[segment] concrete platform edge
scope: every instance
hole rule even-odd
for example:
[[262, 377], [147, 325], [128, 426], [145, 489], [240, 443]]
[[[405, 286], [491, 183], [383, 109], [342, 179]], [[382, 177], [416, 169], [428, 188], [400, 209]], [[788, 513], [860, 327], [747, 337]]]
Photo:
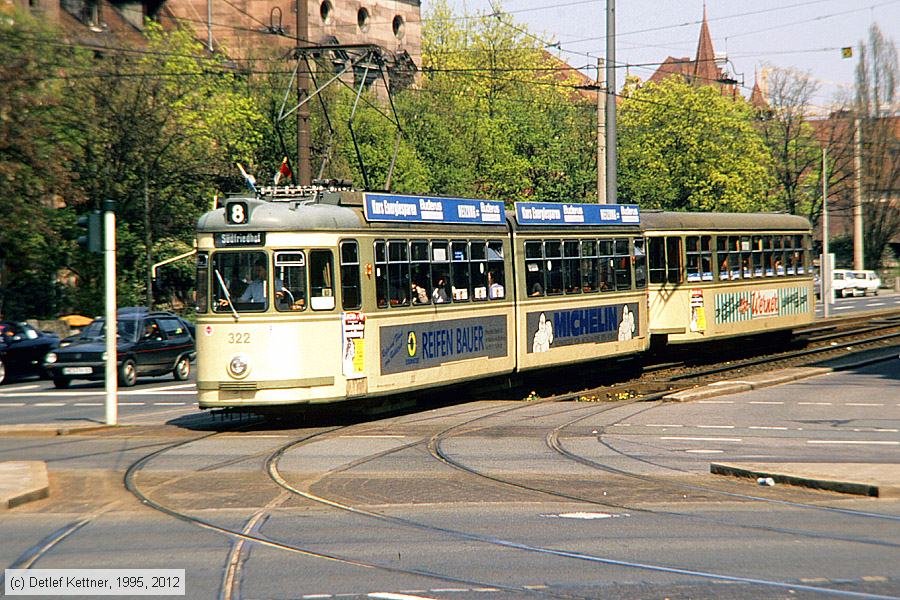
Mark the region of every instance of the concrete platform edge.
[[777, 483], [793, 485], [843, 493], [873, 497], [896, 497], [897, 486], [844, 481], [818, 477], [792, 475], [774, 470], [760, 469], [752, 469], [733, 464], [723, 463], [710, 463], [710, 473], [720, 475], [731, 476], [754, 479], [762, 477], [770, 477]]
[[[11, 461], [9, 462], [0, 462], [0, 488], [0, 510], [11, 509], [26, 503], [49, 497], [49, 481], [45, 461]], [[14, 484], [9, 483], [11, 479], [9, 471], [25, 471], [24, 476], [16, 476]]]

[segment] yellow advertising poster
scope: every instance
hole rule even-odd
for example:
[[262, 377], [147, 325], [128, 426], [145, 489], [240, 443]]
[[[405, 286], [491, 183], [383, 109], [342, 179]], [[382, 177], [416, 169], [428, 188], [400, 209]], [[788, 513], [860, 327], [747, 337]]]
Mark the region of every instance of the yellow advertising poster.
[[348, 379], [356, 379], [365, 377], [365, 315], [360, 312], [344, 312], [342, 316], [342, 364], [344, 376]]
[[691, 289], [690, 306], [691, 311], [690, 330], [694, 332], [705, 332], [707, 326], [706, 322], [703, 289]]

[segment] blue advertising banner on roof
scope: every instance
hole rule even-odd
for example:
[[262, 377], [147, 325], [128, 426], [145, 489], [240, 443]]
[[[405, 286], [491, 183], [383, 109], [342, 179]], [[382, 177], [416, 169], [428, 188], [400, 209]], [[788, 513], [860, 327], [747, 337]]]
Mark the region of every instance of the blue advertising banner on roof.
[[454, 224], [499, 225], [505, 222], [504, 202], [500, 201], [456, 198], [408, 196], [366, 193], [364, 205], [366, 221], [406, 222], [413, 223], [443, 223]]
[[517, 202], [515, 205], [517, 222], [522, 225], [623, 225], [640, 224], [640, 214], [638, 205], [620, 204], [595, 204], [532, 202]]

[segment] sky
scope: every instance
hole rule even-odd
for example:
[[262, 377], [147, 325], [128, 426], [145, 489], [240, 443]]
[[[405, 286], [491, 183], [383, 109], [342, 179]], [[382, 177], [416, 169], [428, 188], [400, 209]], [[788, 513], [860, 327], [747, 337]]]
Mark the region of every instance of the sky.
[[[896, 47], [900, 42], [900, 0], [708, 0], [705, 5], [716, 54], [728, 54], [729, 70], [745, 81], [744, 95], [748, 97], [754, 81], [754, 70], [764, 65], [795, 68], [808, 73], [819, 82], [819, 89], [811, 103], [823, 109], [831, 105], [842, 91], [848, 93], [853, 83], [859, 42], [868, 39], [869, 26], [874, 22]], [[636, 65], [662, 62], [667, 56], [695, 58], [704, 6], [703, 0], [618, 0], [615, 5], [617, 38], [616, 63]], [[563, 51], [561, 57], [573, 66], [595, 65], [597, 57], [605, 57], [606, 0], [495, 0], [496, 6], [548, 42], [558, 42]], [[490, 0], [447, 0], [457, 15], [493, 12]], [[656, 70], [655, 66], [630, 66], [629, 71], [645, 81]], [[841, 47], [853, 46], [853, 58], [842, 58]], [[422, 0], [422, 13], [427, 19], [429, 0]], [[625, 74], [618, 70], [617, 85], [621, 87]], [[588, 74], [593, 78], [597, 74], [594, 67]]]

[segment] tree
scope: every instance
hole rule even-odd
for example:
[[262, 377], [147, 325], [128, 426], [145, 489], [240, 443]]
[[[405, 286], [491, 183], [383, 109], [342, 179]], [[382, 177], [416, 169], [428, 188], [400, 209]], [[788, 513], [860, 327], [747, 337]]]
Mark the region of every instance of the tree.
[[63, 227], [64, 215], [57, 212], [56, 207], [65, 193], [70, 202], [77, 203], [80, 198], [67, 192], [73, 177], [68, 159], [76, 150], [66, 143], [60, 130], [53, 125], [63, 93], [59, 75], [74, 58], [59, 48], [55, 34], [23, 11], [15, 10], [0, 20], [0, 212], [3, 216], [3, 224], [0, 228], [0, 314], [7, 318], [46, 317], [54, 314], [62, 301], [62, 288], [56, 282], [57, 270], [64, 261], [60, 232]]
[[769, 193], [769, 206], [793, 214], [806, 216], [814, 225], [820, 219], [822, 200], [821, 178], [822, 148], [826, 149], [829, 160], [829, 186], [833, 189], [843, 183], [848, 176], [846, 168], [852, 158], [847, 152], [838, 131], [829, 120], [814, 120], [809, 105], [819, 86], [809, 74], [791, 69], [774, 68], [768, 71], [768, 109], [759, 111], [759, 128], [772, 158], [772, 167], [775, 186]]
[[771, 159], [759, 134], [754, 128], [752, 109], [744, 100], [724, 98], [714, 86], [691, 86], [678, 77], [670, 77], [657, 84], [647, 83], [623, 100], [619, 114], [618, 180], [620, 197], [647, 207], [680, 210], [726, 211], [752, 211], [766, 208], [766, 192], [772, 185], [770, 170]]
[[[250, 159], [260, 143], [260, 127], [263, 117], [243, 87], [243, 78], [226, 64], [224, 57], [207, 55], [187, 30], [163, 31], [158, 25], [147, 23], [147, 48], [137, 52], [112, 52], [92, 68], [92, 76], [71, 81], [63, 122], [74, 144], [80, 148], [80, 160], [76, 162], [80, 187], [92, 206], [98, 208], [104, 199], [117, 202], [119, 282], [120, 304], [152, 304], [151, 264], [156, 260], [155, 248], [158, 243], [190, 242], [197, 217], [208, 208], [216, 189], [235, 178], [234, 161]], [[89, 306], [91, 297], [99, 301], [97, 260], [75, 255], [74, 268], [94, 292], [82, 300]]]
[[868, 44], [860, 41], [859, 56], [856, 71], [855, 100], [855, 112], [861, 123], [862, 149], [862, 186], [865, 240], [864, 260], [867, 267], [876, 268], [880, 266], [888, 242], [896, 236], [900, 236], [900, 116], [896, 111], [897, 89], [899, 77], [897, 51], [893, 41], [885, 36], [874, 22], [869, 31]]

